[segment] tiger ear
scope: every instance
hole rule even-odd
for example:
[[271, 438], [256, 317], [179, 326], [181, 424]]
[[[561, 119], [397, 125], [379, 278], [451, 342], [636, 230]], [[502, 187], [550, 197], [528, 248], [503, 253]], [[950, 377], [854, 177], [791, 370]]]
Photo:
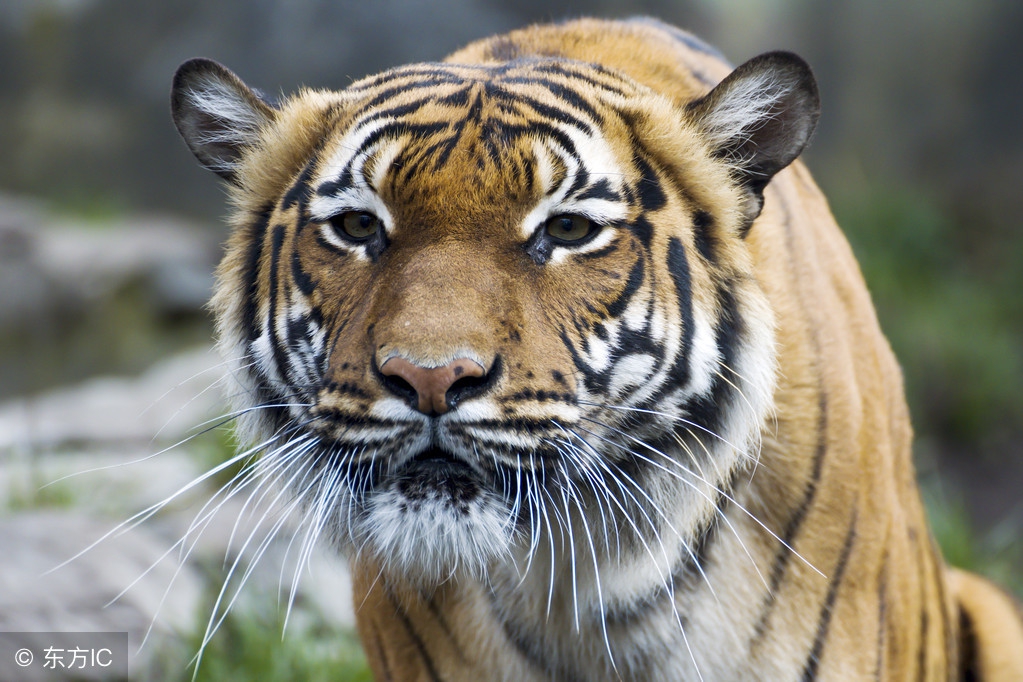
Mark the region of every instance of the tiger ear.
[[716, 157], [725, 158], [748, 195], [744, 211], [746, 215], [746, 230], [759, 213], [763, 203], [763, 190], [774, 175], [792, 162], [806, 147], [816, 126], [820, 111], [819, 94], [815, 78], [808, 64], [801, 58], [789, 52], [771, 52], [756, 57], [739, 66], [709, 93], [688, 106], [688, 112], [710, 143]]
[[244, 149], [257, 142], [261, 130], [274, 121], [277, 111], [263, 100], [227, 68], [209, 59], [198, 58], [187, 61], [180, 66], [174, 76], [171, 95], [172, 116], [178, 131], [190, 149], [202, 165], [228, 181], [236, 182], [236, 169]]

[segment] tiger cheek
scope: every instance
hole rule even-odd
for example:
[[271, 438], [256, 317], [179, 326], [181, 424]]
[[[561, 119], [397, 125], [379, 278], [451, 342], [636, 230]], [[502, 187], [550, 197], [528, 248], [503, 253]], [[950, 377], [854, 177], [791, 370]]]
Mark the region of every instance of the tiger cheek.
[[364, 300], [372, 285], [372, 274], [367, 264], [360, 262], [354, 257], [327, 250], [318, 244], [312, 229], [308, 229], [299, 237], [293, 271], [306, 282], [303, 288], [307, 289], [307, 300], [324, 329], [328, 346], [333, 352], [328, 356], [326, 371], [328, 375], [336, 371], [353, 372], [360, 365], [359, 356], [365, 354], [355, 351], [351, 334], [358, 320], [363, 317]]

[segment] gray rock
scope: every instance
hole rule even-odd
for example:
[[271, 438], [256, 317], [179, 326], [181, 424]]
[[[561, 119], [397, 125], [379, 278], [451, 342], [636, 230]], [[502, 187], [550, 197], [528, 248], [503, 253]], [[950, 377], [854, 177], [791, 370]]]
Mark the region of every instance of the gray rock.
[[[5, 550], [0, 565], [0, 631], [21, 633], [23, 645], [38, 651], [50, 645], [47, 632], [128, 632], [131, 669], [144, 671], [162, 645], [192, 628], [202, 589], [201, 579], [195, 568], [165, 559], [166, 543], [143, 529], [128, 535], [112, 536], [78, 556], [80, 551], [109, 531], [109, 524], [72, 511], [40, 511], [0, 519], [0, 544]], [[149, 579], [135, 583], [129, 591], [123, 591], [143, 574]], [[138, 649], [148, 632], [150, 640], [145, 648]], [[171, 592], [164, 589], [173, 582]]]

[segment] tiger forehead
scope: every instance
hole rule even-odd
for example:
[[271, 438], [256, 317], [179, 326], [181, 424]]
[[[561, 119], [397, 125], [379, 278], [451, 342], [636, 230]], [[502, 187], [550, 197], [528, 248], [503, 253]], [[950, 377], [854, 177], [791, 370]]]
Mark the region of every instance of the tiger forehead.
[[392, 183], [446, 171], [453, 156], [469, 162], [468, 172], [475, 173], [491, 167], [498, 171], [519, 170], [536, 151], [536, 141], [553, 139], [558, 146], [575, 155], [578, 137], [600, 138], [605, 121], [636, 85], [593, 65], [553, 60], [541, 60], [492, 66], [428, 64], [401, 68], [356, 84], [344, 92], [351, 113], [337, 131], [333, 145], [329, 145], [318, 190], [323, 196], [343, 185], [363, 182], [375, 190], [381, 187], [389, 169], [397, 174]]
[[546, 90], [556, 95], [568, 94], [565, 88], [578, 92], [624, 96], [633, 94], [642, 87], [624, 75], [595, 64], [551, 57], [537, 57], [492, 64], [458, 64], [436, 63], [414, 64], [396, 68], [354, 83], [345, 90], [346, 95], [362, 100], [368, 109], [383, 102], [418, 91], [423, 91], [446, 94], [473, 84], [484, 85], [490, 95], [526, 95]]

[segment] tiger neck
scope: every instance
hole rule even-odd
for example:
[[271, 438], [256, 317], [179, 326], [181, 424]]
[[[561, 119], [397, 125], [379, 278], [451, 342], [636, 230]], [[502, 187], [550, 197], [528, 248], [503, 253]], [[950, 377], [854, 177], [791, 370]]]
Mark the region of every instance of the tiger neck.
[[[619, 545], [597, 548], [601, 541], [585, 535], [585, 528], [577, 523], [574, 552], [555, 543], [553, 563], [550, 547], [541, 543], [531, 553], [525, 547], [515, 559], [492, 567], [485, 580], [464, 576], [427, 591], [384, 579], [377, 569], [362, 562], [354, 566], [356, 604], [361, 604], [359, 622], [368, 650], [378, 645], [384, 659], [414, 652], [425, 669], [446, 680], [477, 679], [540, 680], [656, 679], [688, 670], [696, 679], [697, 668], [689, 651], [690, 641], [721, 642], [736, 628], [727, 621], [700, 621], [699, 611], [741, 613], [743, 605], [728, 586], [762, 582], [756, 565], [765, 563], [760, 546], [742, 537], [756, 526], [743, 510], [748, 493], [749, 467], [737, 466], [724, 485], [715, 481], [693, 498], [700, 502], [660, 520], [660, 540], [630, 538], [622, 521]], [[725, 666], [708, 659], [713, 648], [704, 643], [700, 671]], [[502, 660], [501, 672], [488, 667], [493, 660]], [[374, 645], [373, 631], [389, 633]], [[404, 641], [394, 639], [395, 630], [404, 634]], [[390, 628], [373, 623], [392, 620]]]

